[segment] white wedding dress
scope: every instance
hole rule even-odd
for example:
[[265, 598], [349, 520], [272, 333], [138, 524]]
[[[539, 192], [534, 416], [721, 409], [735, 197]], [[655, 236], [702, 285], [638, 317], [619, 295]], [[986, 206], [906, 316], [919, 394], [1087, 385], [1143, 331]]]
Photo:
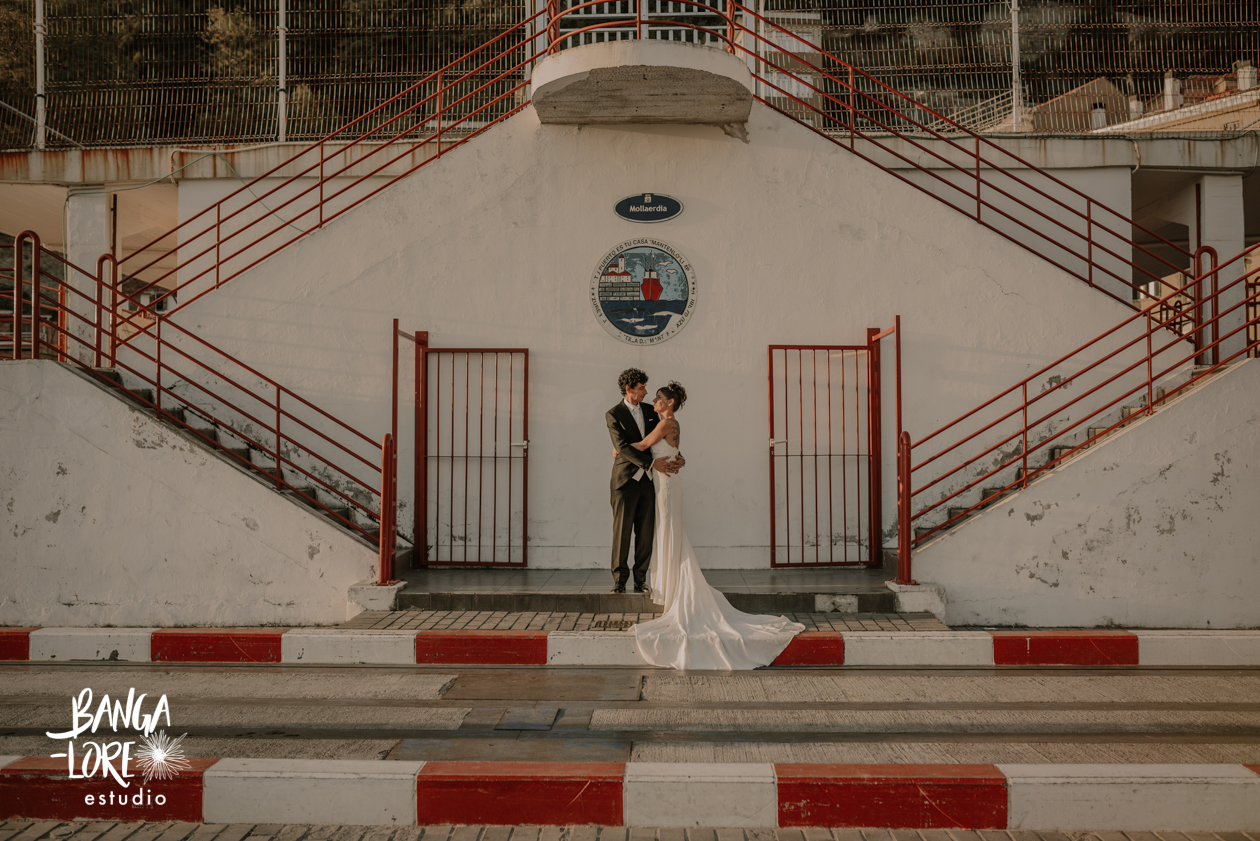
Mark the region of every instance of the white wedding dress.
[[[653, 472], [656, 496], [656, 516], [649, 584], [653, 601], [664, 606], [664, 613], [655, 619], [633, 626], [639, 653], [651, 665], [694, 670], [746, 670], [770, 664], [805, 627], [784, 617], [747, 614], [734, 609], [720, 592], [707, 584], [682, 524], [682, 486], [680, 476]], [[662, 439], [651, 447], [652, 458], [673, 458], [679, 451]]]

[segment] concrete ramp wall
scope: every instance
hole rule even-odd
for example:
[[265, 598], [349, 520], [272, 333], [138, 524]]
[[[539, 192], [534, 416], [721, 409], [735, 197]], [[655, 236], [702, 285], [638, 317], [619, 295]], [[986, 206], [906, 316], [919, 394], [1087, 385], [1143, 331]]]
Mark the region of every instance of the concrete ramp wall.
[[948, 624], [1060, 627], [1260, 628], [1260, 609], [1255, 600], [1260, 584], [1260, 362], [1249, 360], [1127, 429], [916, 553], [913, 572], [918, 582], [944, 585]]
[[244, 474], [172, 427], [164, 425], [55, 362], [25, 361], [0, 363], [0, 601], [0, 625], [143, 626], [321, 625], [345, 621], [349, 585], [377, 576], [375, 551]]

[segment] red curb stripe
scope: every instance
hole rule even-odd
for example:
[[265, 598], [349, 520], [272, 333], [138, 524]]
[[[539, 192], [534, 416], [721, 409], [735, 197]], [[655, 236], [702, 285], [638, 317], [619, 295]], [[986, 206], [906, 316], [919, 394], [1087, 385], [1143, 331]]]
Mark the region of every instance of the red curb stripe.
[[1008, 821], [1008, 796], [1005, 776], [993, 765], [867, 765], [845, 764], [776, 764], [779, 826], [880, 827], [902, 829], [948, 828], [971, 829], [1005, 829]]
[[37, 627], [0, 628], [0, 661], [29, 661], [29, 639], [31, 631], [40, 630]]
[[419, 631], [415, 639], [416, 664], [520, 665], [545, 665], [547, 661], [547, 632], [479, 631]]
[[[102, 821], [201, 822], [203, 817], [203, 773], [219, 759], [189, 759], [191, 768], [170, 779], [141, 783], [142, 777], [135, 774], [134, 758], [129, 770], [128, 787], [122, 788], [112, 777], [97, 775], [87, 779], [69, 779], [67, 760], [44, 757], [25, 757], [0, 770], [0, 819], [71, 821], [83, 819]], [[166, 801], [162, 804], [153, 802], [160, 797]], [[94, 800], [90, 806], [86, 801], [89, 796]]]
[[1260, 765], [1244, 765], [1243, 767], [1247, 768], [1258, 775], [1260, 775]]
[[246, 662], [281, 663], [281, 637], [287, 629], [274, 628], [256, 629], [247, 628], [217, 629], [180, 628], [154, 631], [151, 637], [151, 661], [192, 662]]
[[428, 762], [417, 777], [417, 816], [419, 825], [467, 824], [472, 825], [542, 825], [551, 826], [584, 825], [622, 826], [625, 763], [507, 762], [439, 762]]
[[1127, 631], [993, 631], [995, 665], [1070, 665], [1083, 666], [1106, 665], [1139, 665], [1139, 641], [1136, 635]]
[[844, 664], [844, 642], [842, 632], [803, 632], [792, 639], [784, 650], [771, 664], [778, 666], [839, 666]]

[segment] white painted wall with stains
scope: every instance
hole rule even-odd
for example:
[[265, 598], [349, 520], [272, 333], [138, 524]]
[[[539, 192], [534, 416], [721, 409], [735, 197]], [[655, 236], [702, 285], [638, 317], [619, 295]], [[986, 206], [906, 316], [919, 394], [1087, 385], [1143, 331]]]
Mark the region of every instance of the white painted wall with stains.
[[184, 437], [54, 362], [23, 361], [0, 364], [0, 565], [0, 625], [145, 626], [319, 625], [345, 621], [350, 584], [377, 576], [374, 551], [283, 498]]
[[[689, 533], [706, 568], [761, 568], [769, 564], [766, 348], [771, 343], [859, 344], [868, 328], [904, 318], [905, 424], [916, 436], [934, 428], [1121, 321], [1131, 310], [795, 123], [755, 103], [744, 143], [714, 127], [656, 126], [586, 127], [542, 126], [528, 109], [193, 304], [178, 317], [187, 327], [376, 437], [388, 429], [391, 319], [398, 317], [404, 330], [428, 330], [434, 347], [526, 346], [531, 350], [530, 429], [530, 566], [547, 568], [602, 568], [609, 562], [608, 439], [602, 416], [617, 399], [616, 375], [631, 364], [647, 370], [653, 386], [678, 378], [692, 395], [683, 413]], [[616, 341], [598, 326], [587, 305], [589, 278], [600, 257], [619, 241], [655, 236], [681, 250], [698, 272], [697, 315], [679, 335], [656, 347], [634, 347]], [[613, 215], [616, 200], [646, 190], [668, 193], [686, 205], [682, 215], [668, 222], [641, 226]], [[412, 523], [411, 416], [406, 404], [412, 370], [404, 347], [400, 528]], [[180, 183], [181, 218], [189, 217], [236, 187], [221, 180], [187, 180]], [[887, 348], [884, 451], [891, 471], [893, 449], [891, 347]], [[885, 535], [893, 542], [893, 483], [885, 480]]]
[[956, 624], [1092, 627], [1252, 628], [1260, 626], [1260, 528], [1260, 361], [1249, 360], [1088, 451], [973, 520], [923, 547], [914, 556], [914, 574], [919, 583], [944, 586], [946, 622]]

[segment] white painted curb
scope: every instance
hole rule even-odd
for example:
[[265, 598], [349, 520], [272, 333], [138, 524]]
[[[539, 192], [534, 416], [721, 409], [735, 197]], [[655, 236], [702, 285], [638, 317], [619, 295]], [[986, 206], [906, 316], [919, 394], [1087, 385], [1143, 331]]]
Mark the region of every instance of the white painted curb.
[[416, 777], [425, 763], [416, 761], [355, 761], [244, 759], [222, 759], [205, 772], [203, 786], [203, 819], [205, 823], [240, 824], [417, 825]]
[[1009, 794], [1008, 828], [1065, 831], [1151, 831], [1182, 829], [1205, 831], [1226, 831], [1260, 827], [1260, 776], [1241, 765], [997, 765], [998, 769], [1007, 777]]
[[547, 665], [629, 666], [646, 666], [645, 662], [638, 653], [635, 636], [632, 631], [600, 631], [570, 632], [550, 631], [547, 638]]
[[43, 628], [29, 633], [29, 661], [101, 660], [151, 662], [151, 635], [157, 628]]
[[1139, 639], [1139, 663], [1145, 666], [1260, 666], [1260, 634], [1253, 631], [1215, 631], [1165, 630], [1161, 631], [1132, 631]]
[[994, 662], [992, 636], [986, 632], [887, 632], [847, 631], [843, 633], [844, 647], [844, 666], [969, 666], [992, 667]]
[[776, 827], [778, 815], [778, 795], [773, 763], [641, 763], [631, 762], [626, 765], [623, 794], [623, 823], [629, 827]]
[[416, 631], [347, 631], [332, 629], [291, 630], [281, 636], [281, 663], [347, 664], [352, 663], [383, 664], [416, 664]]

